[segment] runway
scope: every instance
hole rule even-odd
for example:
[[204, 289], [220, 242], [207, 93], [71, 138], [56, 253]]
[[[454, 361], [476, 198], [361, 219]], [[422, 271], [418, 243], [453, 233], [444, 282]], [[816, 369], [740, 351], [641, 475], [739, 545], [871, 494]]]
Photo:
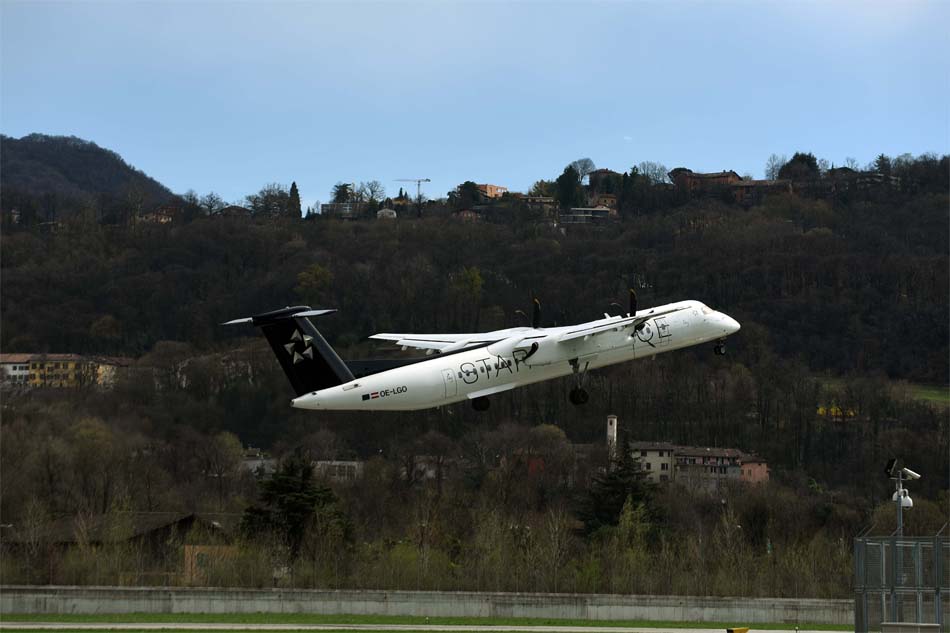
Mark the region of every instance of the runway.
[[[0, 622], [0, 630], [16, 630], [20, 631], [35, 630], [52, 631], [59, 630], [106, 631], [141, 630], [154, 631], [311, 631], [414, 631], [456, 633], [506, 632], [529, 633], [725, 633], [725, 629], [689, 628], [658, 628], [611, 626], [607, 621], [601, 626], [594, 625], [586, 626], [532, 625], [528, 626], [508, 625], [451, 625], [429, 624], [297, 624], [191, 623], [138, 623]], [[827, 633], [826, 631], [802, 630], [796, 633]]]

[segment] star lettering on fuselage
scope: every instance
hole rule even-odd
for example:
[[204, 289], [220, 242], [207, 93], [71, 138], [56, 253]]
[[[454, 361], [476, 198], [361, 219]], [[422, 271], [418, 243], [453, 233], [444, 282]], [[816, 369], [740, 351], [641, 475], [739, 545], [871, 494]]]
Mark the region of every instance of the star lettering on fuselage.
[[291, 357], [295, 365], [307, 360], [313, 360], [314, 353], [312, 343], [313, 337], [303, 334], [296, 328], [288, 343], [284, 344], [284, 348]]

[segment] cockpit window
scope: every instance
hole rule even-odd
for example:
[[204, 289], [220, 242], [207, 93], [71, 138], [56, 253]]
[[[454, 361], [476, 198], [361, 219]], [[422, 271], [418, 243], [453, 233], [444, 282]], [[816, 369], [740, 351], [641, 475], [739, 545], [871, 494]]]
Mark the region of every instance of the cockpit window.
[[700, 306], [703, 314], [706, 315], [712, 314], [714, 311], [710, 308], [704, 304], [700, 303]]

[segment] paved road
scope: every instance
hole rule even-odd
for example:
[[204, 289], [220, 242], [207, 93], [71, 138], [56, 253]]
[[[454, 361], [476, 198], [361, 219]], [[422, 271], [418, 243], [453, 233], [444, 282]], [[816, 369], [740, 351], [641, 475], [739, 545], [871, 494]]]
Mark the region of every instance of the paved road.
[[[33, 630], [79, 630], [102, 631], [141, 630], [170, 631], [181, 630], [236, 631], [422, 631], [457, 633], [486, 632], [549, 633], [725, 633], [724, 629], [623, 627], [617, 626], [562, 626], [474, 625], [380, 624], [254, 624], [232, 623], [81, 623], [57, 622], [53, 623], [31, 622], [0, 622], [0, 629]], [[800, 631], [797, 633], [827, 633], [820, 631]]]

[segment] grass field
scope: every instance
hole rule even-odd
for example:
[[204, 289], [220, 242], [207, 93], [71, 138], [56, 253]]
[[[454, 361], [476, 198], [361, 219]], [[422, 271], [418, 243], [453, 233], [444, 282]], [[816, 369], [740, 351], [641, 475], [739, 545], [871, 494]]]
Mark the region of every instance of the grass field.
[[909, 392], [913, 398], [929, 402], [946, 406], [950, 406], [950, 388], [946, 387], [916, 384], [908, 384]]
[[606, 628], [617, 627], [667, 628], [688, 629], [692, 628], [723, 629], [738, 626], [750, 626], [757, 630], [793, 630], [797, 628], [809, 630], [849, 631], [853, 626], [809, 623], [771, 623], [751, 625], [733, 622], [606, 621], [564, 619], [445, 617], [387, 616], [253, 613], [249, 614], [160, 614], [139, 613], [135, 614], [101, 614], [89, 615], [67, 614], [4, 614], [1, 619], [5, 629], [16, 622], [97, 623], [193, 623], [310, 625], [315, 624], [334, 624], [349, 625], [353, 624], [434, 625], [471, 625], [491, 627], [498, 627], [499, 632], [504, 630], [503, 626], [600, 626]]
[[[904, 381], [889, 382], [890, 386], [899, 390], [904, 390], [910, 398], [946, 407], [950, 407], [950, 386], [928, 385], [929, 384], [912, 383]], [[833, 389], [840, 389], [844, 383], [843, 379], [819, 376], [819, 378], [826, 387]]]

